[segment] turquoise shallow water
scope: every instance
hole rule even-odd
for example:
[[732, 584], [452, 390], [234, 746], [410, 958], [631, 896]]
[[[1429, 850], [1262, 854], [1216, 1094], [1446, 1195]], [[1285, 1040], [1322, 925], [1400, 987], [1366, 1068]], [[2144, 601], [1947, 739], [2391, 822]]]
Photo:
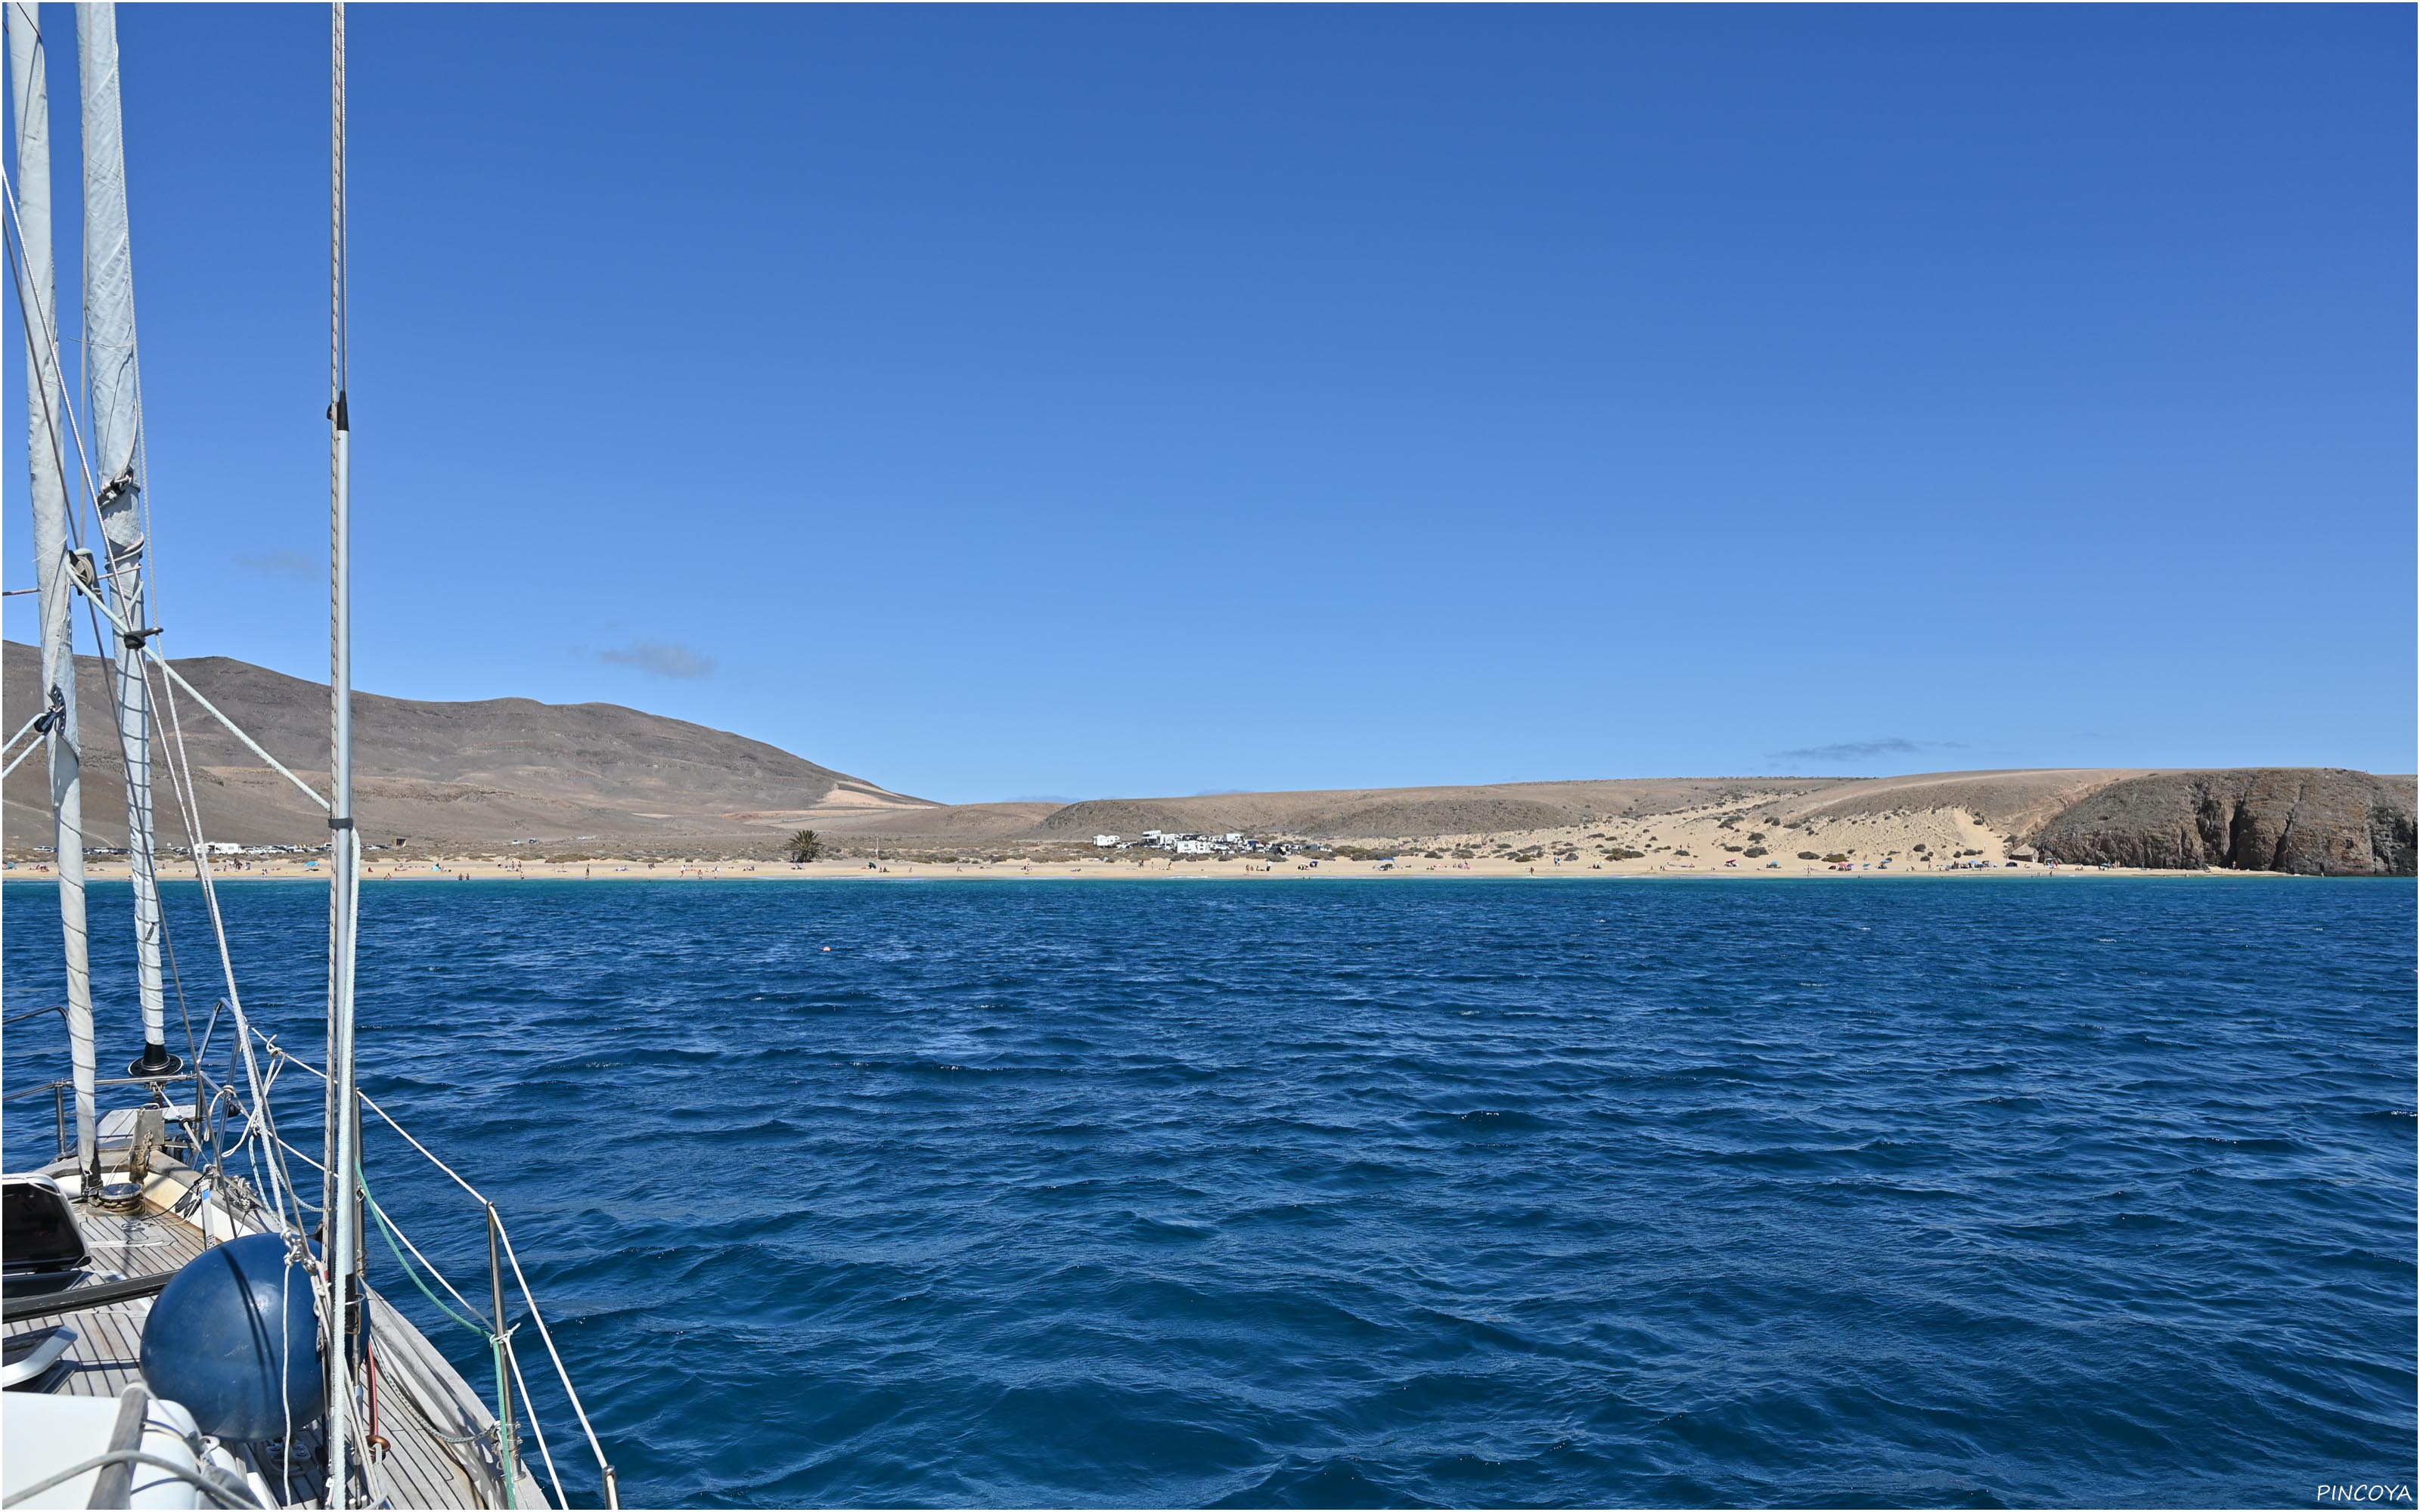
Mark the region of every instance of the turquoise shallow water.
[[[367, 884], [361, 1049], [367, 1088], [502, 1200], [634, 1504], [2309, 1504], [2321, 1482], [2415, 1483], [2414, 889], [2411, 884], [2083, 878], [1836, 882]], [[225, 889], [252, 1011], [318, 1057], [324, 891], [295, 884]], [[473, 1217], [390, 1141], [372, 1138], [378, 1192], [460, 1281], [485, 1280]], [[56, 910], [47, 886], [6, 889], [6, 996], [11, 1011], [58, 995]], [[97, 889], [104, 1029], [120, 1062], [135, 1049], [123, 887]], [[191, 886], [169, 892], [188, 993], [208, 1012], [208, 935]], [[5, 1044], [11, 1088], [60, 1074], [64, 1049], [38, 1025]], [[5, 1120], [11, 1169], [50, 1154], [48, 1103]], [[427, 1324], [467, 1367], [474, 1346]]]

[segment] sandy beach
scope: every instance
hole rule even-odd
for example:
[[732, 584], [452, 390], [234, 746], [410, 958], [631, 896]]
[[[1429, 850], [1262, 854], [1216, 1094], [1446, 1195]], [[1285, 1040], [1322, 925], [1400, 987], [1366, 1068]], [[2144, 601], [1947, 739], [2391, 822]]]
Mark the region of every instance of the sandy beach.
[[[1310, 879], [1562, 878], [1606, 877], [1855, 880], [1931, 877], [1948, 880], [2023, 875], [2046, 879], [2089, 875], [2250, 877], [2288, 875], [2235, 871], [2195, 872], [2110, 867], [2046, 866], [2033, 863], [1959, 869], [1931, 863], [1841, 868], [1794, 860], [1777, 867], [1679, 862], [1663, 864], [1401, 860], [1395, 863], [1352, 860], [1246, 862], [1162, 857], [1139, 865], [1131, 861], [865, 862], [822, 861], [801, 865], [771, 860], [529, 862], [456, 857], [368, 866], [365, 880], [432, 883], [472, 880], [661, 881], [850, 880], [876, 882], [919, 878], [1138, 880], [1161, 878], [1278, 882]], [[276, 861], [233, 869], [220, 861], [211, 868], [216, 882], [320, 882], [327, 872], [295, 861]], [[87, 866], [89, 882], [124, 881], [128, 872], [122, 862]], [[12, 882], [51, 876], [42, 863], [10, 863], [4, 875]], [[193, 880], [192, 867], [182, 861], [162, 868], [165, 881]]]
[[[1207, 881], [1302, 881], [1306, 878], [1730, 878], [1734, 881], [1989, 876], [2178, 876], [2175, 871], [2137, 871], [2111, 866], [2046, 866], [1976, 814], [1947, 808], [1780, 822], [1741, 816], [1734, 805], [1517, 832], [1356, 841], [1315, 854], [1181, 856], [1156, 849], [1108, 849], [1051, 841], [981, 849], [923, 841], [885, 849], [842, 836], [842, 851], [800, 865], [777, 856], [591, 856], [582, 854], [369, 852], [363, 875], [370, 881], [776, 881], [779, 877], [903, 882], [903, 878], [1203, 878]], [[209, 863], [214, 877], [232, 881], [323, 881], [324, 860], [287, 856], [219, 856]], [[86, 874], [95, 881], [122, 881], [127, 866], [116, 858], [91, 858]], [[46, 876], [46, 866], [19, 859], [7, 876]], [[166, 876], [193, 876], [190, 861], [174, 857]], [[2234, 870], [2223, 876], [2271, 876]]]
[[[1044, 828], [1024, 818], [1017, 832], [870, 833], [825, 828], [817, 860], [792, 864], [777, 834], [633, 840], [607, 835], [504, 842], [393, 836], [365, 849], [365, 879], [430, 882], [473, 879], [674, 880], [1165, 877], [1278, 882], [1309, 878], [1710, 876], [1739, 879], [2019, 876], [2124, 873], [2128, 867], [2043, 864], [2023, 838], [2038, 825], [2043, 784], [2000, 778], [1951, 790], [1990, 802], [1944, 802], [1939, 784], [1876, 783], [1840, 798], [1701, 783], [1669, 795], [1663, 806], [1642, 803], [1540, 825], [1343, 838], [1329, 828], [1296, 828], [1275, 801], [1226, 799], [1264, 824], [1239, 831], [1265, 849], [1223, 855], [1094, 843], [1091, 826]], [[211, 871], [225, 880], [324, 878], [324, 861], [305, 852], [215, 856]], [[1391, 811], [1500, 824], [1499, 803], [1447, 797]], [[47, 875], [47, 855], [12, 847], [7, 876]], [[125, 878], [123, 856], [87, 856], [87, 874], [98, 881]], [[163, 875], [191, 877], [190, 860], [163, 856]], [[1084, 805], [1124, 820], [1124, 805]], [[1140, 840], [1141, 826], [1126, 824], [1123, 842]], [[2284, 874], [2238, 866], [2232, 874]], [[1237, 831], [1204, 823], [1212, 837]], [[2177, 867], [2139, 874], [2180, 874]]]

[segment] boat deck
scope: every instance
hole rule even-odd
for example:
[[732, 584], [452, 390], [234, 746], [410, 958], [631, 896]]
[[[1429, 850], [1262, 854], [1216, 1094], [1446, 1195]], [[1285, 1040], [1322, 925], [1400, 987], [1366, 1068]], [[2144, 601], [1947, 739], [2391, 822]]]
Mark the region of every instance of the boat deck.
[[[415, 1329], [372, 1290], [369, 1302], [377, 1440], [370, 1473], [375, 1504], [401, 1507], [482, 1508], [505, 1504], [493, 1445], [493, 1419], [470, 1388]], [[58, 1362], [12, 1390], [116, 1398], [127, 1386], [140, 1383], [141, 1337], [151, 1304], [149, 1296], [78, 1308], [77, 1290], [110, 1280], [110, 1271], [131, 1279], [172, 1273], [200, 1255], [209, 1241], [203, 1227], [161, 1203], [148, 1189], [140, 1211], [115, 1213], [76, 1198], [72, 1206], [93, 1262], [86, 1280], [50, 1298], [57, 1306], [21, 1313], [4, 1325], [11, 1359], [34, 1337], [62, 1325], [75, 1335]], [[317, 1426], [298, 1431], [290, 1443], [227, 1444], [286, 1505], [319, 1505], [327, 1476]], [[518, 1467], [516, 1504], [522, 1508], [551, 1505], [526, 1469]], [[189, 1190], [168, 1183], [165, 1194]]]

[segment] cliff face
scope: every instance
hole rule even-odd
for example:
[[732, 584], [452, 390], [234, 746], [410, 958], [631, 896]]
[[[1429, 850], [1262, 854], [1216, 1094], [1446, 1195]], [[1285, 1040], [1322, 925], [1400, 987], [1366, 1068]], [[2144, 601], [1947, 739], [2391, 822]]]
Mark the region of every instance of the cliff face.
[[2315, 875], [2414, 875], [2416, 866], [2414, 779], [2325, 768], [2258, 769], [2164, 773], [2123, 780], [2093, 793], [2044, 824], [2030, 839], [2043, 857], [2071, 864], [2112, 864], [2141, 868], [2256, 870]]

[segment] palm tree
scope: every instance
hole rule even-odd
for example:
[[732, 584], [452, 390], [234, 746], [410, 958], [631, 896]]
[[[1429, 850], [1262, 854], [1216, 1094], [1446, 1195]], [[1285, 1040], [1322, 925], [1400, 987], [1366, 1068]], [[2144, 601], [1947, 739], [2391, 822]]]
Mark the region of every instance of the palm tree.
[[787, 841], [786, 848], [793, 863], [813, 862], [819, 856], [823, 842], [815, 830], [803, 828], [794, 833]]

